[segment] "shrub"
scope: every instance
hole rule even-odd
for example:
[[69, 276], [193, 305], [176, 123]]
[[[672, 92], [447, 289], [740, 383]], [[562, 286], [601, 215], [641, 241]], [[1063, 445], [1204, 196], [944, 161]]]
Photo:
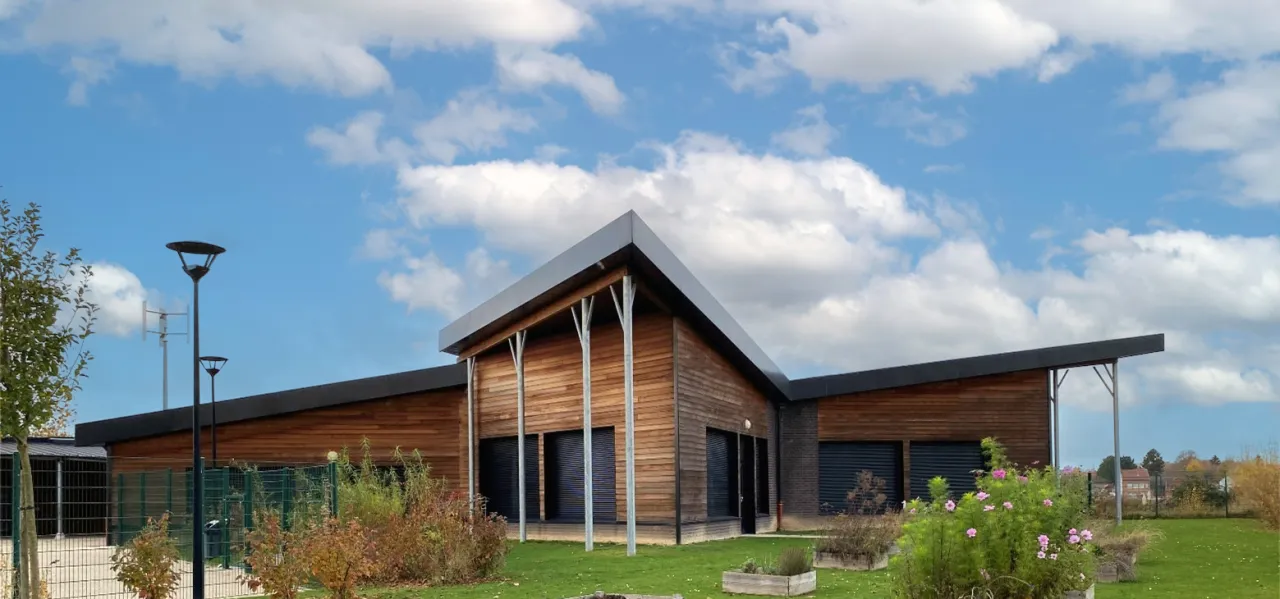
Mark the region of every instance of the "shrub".
[[352, 520], [344, 524], [335, 518], [331, 518], [322, 524], [307, 531], [300, 548], [300, 559], [307, 565], [310, 575], [327, 590], [331, 599], [356, 599], [356, 584], [372, 572], [375, 564], [371, 556], [373, 547], [366, 529], [358, 521]]
[[859, 558], [867, 557], [874, 558], [884, 554], [901, 533], [901, 518], [899, 513], [885, 509], [886, 498], [883, 479], [876, 477], [869, 471], [864, 470], [860, 473], [857, 487], [848, 493], [848, 511], [837, 515], [827, 536], [817, 542], [816, 548], [819, 552], [836, 554], [841, 556]]
[[909, 503], [894, 576], [895, 596], [902, 599], [948, 599], [964, 596], [983, 596], [995, 599], [1029, 598], [1034, 599], [1060, 598], [1067, 591], [1086, 588], [1093, 582], [1095, 559], [1089, 541], [1093, 534], [1083, 526], [1085, 499], [1076, 483], [1059, 486], [1053, 469], [1018, 471], [1009, 464], [1002, 449], [992, 438], [982, 441], [993, 469], [978, 478], [978, 491], [952, 499], [945, 479], [930, 480], [930, 501], [915, 500]]
[[789, 547], [782, 550], [779, 556], [776, 571], [776, 575], [781, 576], [794, 576], [808, 572], [812, 570], [812, 556], [807, 549], [799, 547]]
[[298, 595], [299, 588], [307, 582], [309, 567], [301, 558], [301, 552], [296, 549], [301, 546], [302, 534], [296, 530], [284, 530], [279, 513], [274, 511], [261, 511], [256, 514], [257, 527], [247, 535], [246, 542], [249, 550], [245, 560], [251, 568], [250, 572], [237, 578], [255, 592], [261, 591], [272, 599], [295, 599]]
[[1280, 531], [1280, 448], [1274, 445], [1251, 456], [1249, 451], [1234, 467], [1231, 478], [1234, 488], [1233, 492], [1241, 507], [1252, 511], [1269, 528]]
[[168, 599], [177, 589], [179, 578], [176, 568], [179, 557], [178, 550], [168, 531], [169, 517], [167, 513], [158, 520], [150, 519], [141, 531], [126, 543], [117, 548], [111, 557], [112, 564], [111, 569], [119, 582], [142, 599]]

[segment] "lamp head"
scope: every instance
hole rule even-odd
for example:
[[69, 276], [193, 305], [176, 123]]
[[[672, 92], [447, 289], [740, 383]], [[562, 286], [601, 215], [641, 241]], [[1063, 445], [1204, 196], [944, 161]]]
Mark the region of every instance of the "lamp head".
[[217, 256], [225, 252], [224, 248], [213, 244], [195, 241], [180, 241], [167, 244], [167, 248], [174, 251], [178, 254], [183, 266], [183, 270], [195, 281], [199, 281], [210, 269]]

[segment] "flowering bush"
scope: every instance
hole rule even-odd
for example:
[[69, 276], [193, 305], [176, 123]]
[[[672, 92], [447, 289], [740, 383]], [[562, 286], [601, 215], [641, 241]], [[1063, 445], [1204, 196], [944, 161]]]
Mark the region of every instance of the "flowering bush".
[[1091, 544], [1092, 532], [1084, 527], [1084, 495], [1066, 487], [1059, 488], [1052, 469], [1017, 471], [1008, 461], [1001, 446], [992, 439], [982, 441], [992, 470], [979, 477], [977, 492], [968, 493], [956, 500], [950, 499], [946, 481], [939, 477], [930, 481], [930, 501], [917, 500], [907, 503], [907, 517], [895, 577], [895, 596], [904, 599], [935, 599], [965, 596], [981, 596], [996, 599], [1059, 599], [1069, 590], [1085, 589], [1094, 582], [1094, 550]]

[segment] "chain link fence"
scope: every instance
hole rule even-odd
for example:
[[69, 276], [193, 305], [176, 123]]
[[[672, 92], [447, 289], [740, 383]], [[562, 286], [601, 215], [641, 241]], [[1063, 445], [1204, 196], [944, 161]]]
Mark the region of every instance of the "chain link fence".
[[[41, 599], [108, 598], [133, 598], [111, 570], [113, 554], [141, 532], [150, 521], [169, 516], [169, 533], [180, 553], [178, 598], [191, 597], [194, 542], [203, 542], [206, 598], [218, 598], [254, 595], [243, 582], [248, 534], [254, 529], [255, 517], [268, 510], [278, 512], [287, 528], [337, 512], [337, 464], [303, 465], [292, 463], [233, 464], [203, 470], [203, 519], [194, 516], [194, 474], [190, 460], [115, 458], [88, 472], [72, 472], [63, 464], [53, 471], [46, 462], [32, 460], [38, 535], [38, 559], [43, 589]], [[2, 486], [4, 514], [0, 515], [0, 598], [15, 597], [13, 575], [25, 554], [17, 531], [21, 490], [17, 460], [6, 460]]]
[[[1249, 513], [1236, 504], [1230, 477], [1211, 473], [1185, 473], [1173, 477], [1153, 473], [1148, 478], [1124, 480], [1121, 498], [1124, 517], [1133, 519], [1250, 517]], [[1088, 502], [1098, 517], [1112, 518], [1115, 514], [1115, 486], [1112, 481], [1100, 479], [1096, 473], [1088, 473]]]

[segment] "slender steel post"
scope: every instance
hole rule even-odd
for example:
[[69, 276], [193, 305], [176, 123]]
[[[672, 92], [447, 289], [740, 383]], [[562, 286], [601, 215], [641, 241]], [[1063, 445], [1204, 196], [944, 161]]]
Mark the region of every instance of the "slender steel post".
[[626, 466], [627, 528], [627, 556], [633, 556], [636, 552], [636, 508], [635, 501], [634, 410], [633, 355], [632, 321], [635, 289], [631, 275], [624, 275], [622, 279], [622, 288], [621, 299], [610, 285], [610, 290], [620, 319], [623, 332], [624, 358], [624, 393]]
[[218, 467], [217, 442], [217, 428], [216, 405], [216, 375], [211, 375], [211, 454], [213, 466], [216, 468]]
[[201, 452], [200, 401], [201, 374], [199, 304], [199, 277], [193, 277], [192, 334], [193, 356], [193, 408], [192, 412], [193, 450], [193, 494], [192, 553], [192, 595], [193, 599], [205, 599], [204, 498], [204, 473]]
[[1056, 477], [1061, 468], [1060, 457], [1060, 414], [1059, 410], [1060, 398], [1060, 389], [1061, 379], [1059, 377], [1059, 372], [1056, 368], [1053, 372], [1053, 391], [1052, 398], [1053, 420], [1053, 464]]
[[56, 463], [56, 538], [60, 539], [64, 537], [63, 522], [63, 459], [58, 459]]
[[1122, 513], [1123, 509], [1122, 501], [1123, 495], [1123, 481], [1121, 464], [1120, 441], [1120, 424], [1118, 394], [1118, 359], [1111, 363], [1111, 381], [1110, 390], [1112, 395], [1113, 413], [1114, 459], [1114, 466], [1116, 497], [1116, 522], [1121, 523], [1123, 519]]
[[580, 300], [581, 312], [571, 306], [571, 311], [580, 342], [582, 355], [583, 399], [583, 439], [584, 513], [584, 535], [585, 551], [592, 552], [594, 543], [594, 512], [592, 437], [591, 401], [591, 371], [590, 326], [594, 300], [594, 295]]
[[473, 510], [475, 506], [476, 477], [475, 472], [474, 414], [475, 410], [474, 395], [475, 357], [468, 357], [466, 362], [467, 374], [467, 439], [468, 447], [467, 452], [468, 492], [469, 503]]
[[507, 340], [514, 360], [517, 380], [517, 424], [518, 430], [517, 439], [519, 519], [519, 540], [522, 544], [527, 540], [526, 517], [525, 420], [525, 395], [523, 355], [526, 336], [526, 331], [517, 331], [514, 337]]
[[159, 317], [160, 321], [160, 342], [162, 349], [162, 366], [163, 370], [162, 377], [163, 390], [162, 395], [162, 404], [163, 410], [169, 410], [168, 397], [168, 352], [167, 329], [167, 313], [161, 312]]

